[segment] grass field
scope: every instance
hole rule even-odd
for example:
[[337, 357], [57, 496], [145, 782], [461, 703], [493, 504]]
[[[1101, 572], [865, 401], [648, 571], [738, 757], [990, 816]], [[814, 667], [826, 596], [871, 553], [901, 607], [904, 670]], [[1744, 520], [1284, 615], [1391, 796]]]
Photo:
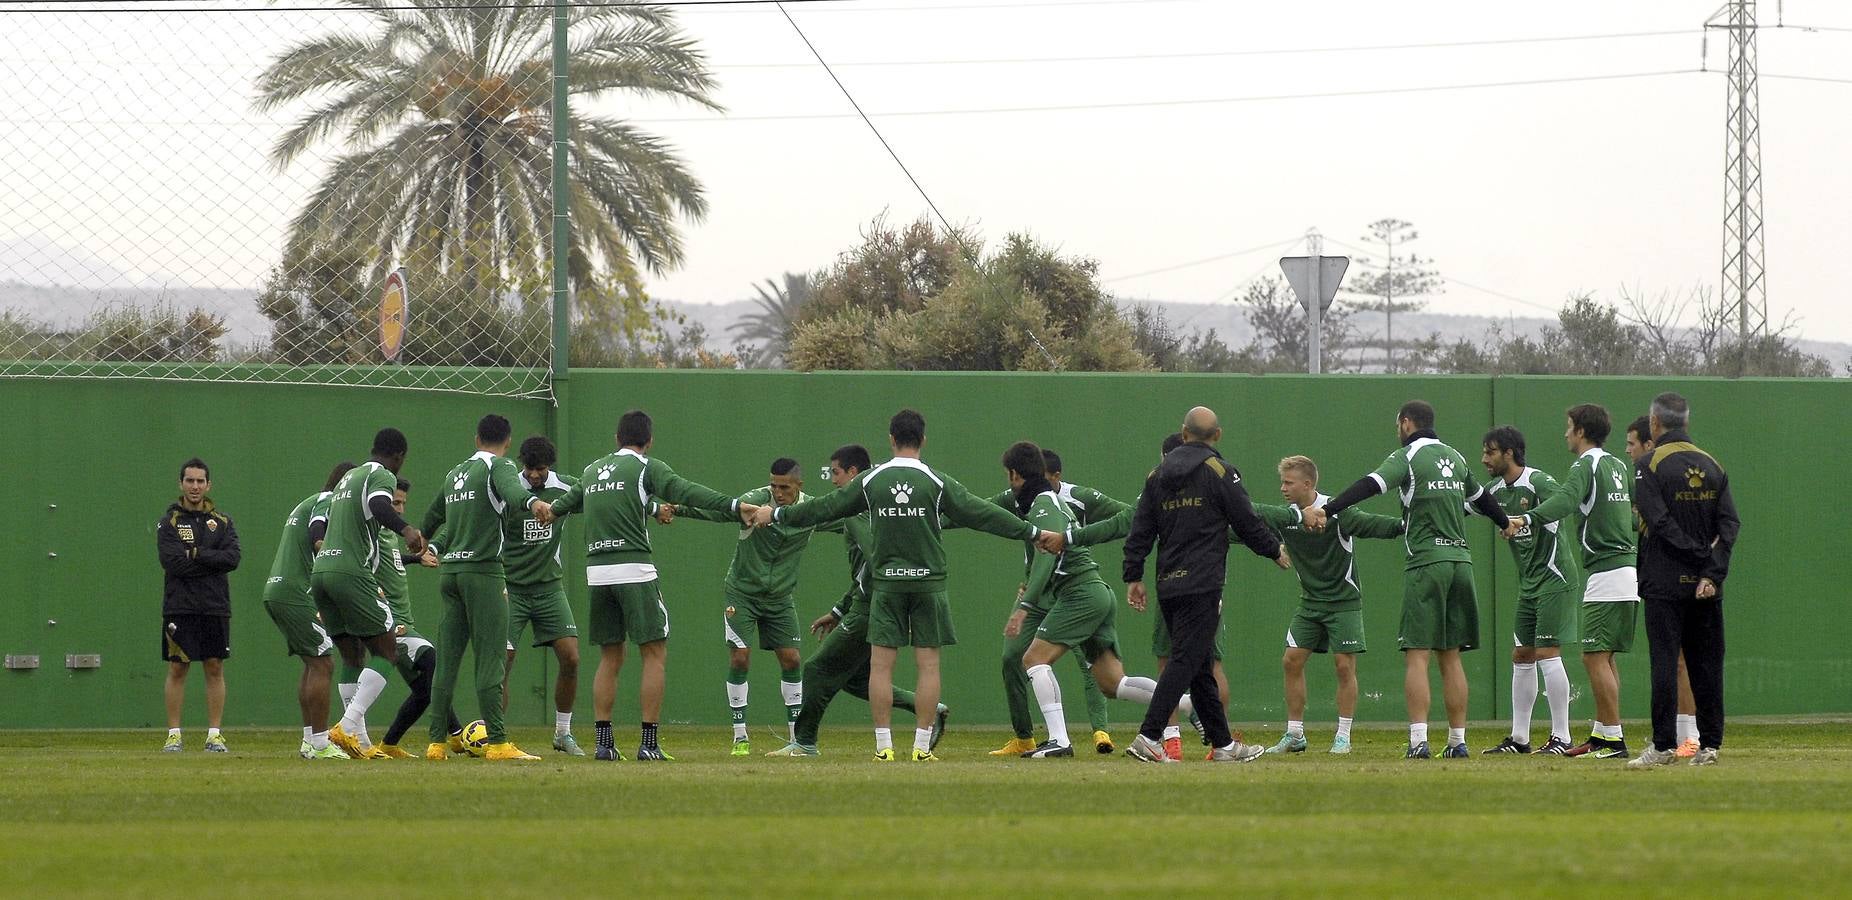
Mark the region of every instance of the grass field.
[[[870, 763], [865, 728], [826, 729], [820, 760], [730, 759], [723, 729], [670, 728], [664, 738], [675, 764], [601, 763], [551, 756], [539, 763], [444, 762], [310, 763], [294, 758], [298, 732], [232, 732], [229, 757], [199, 752], [203, 731], [188, 730], [188, 753], [162, 755], [157, 732], [0, 732], [0, 895], [458, 897], [525, 895], [1056, 895], [1522, 895], [1683, 896], [1839, 894], [1852, 884], [1852, 724], [1734, 725], [1720, 765], [1633, 772], [1614, 761], [1503, 757], [1403, 762], [1401, 730], [1361, 730], [1353, 756], [1328, 756], [1329, 733], [1313, 731], [1311, 753], [1244, 764], [1143, 765], [1119, 756], [1036, 761], [990, 759], [1001, 731], [951, 730], [936, 765]], [[529, 750], [547, 746], [544, 732], [515, 730]], [[1470, 733], [1478, 749], [1500, 733], [1489, 724]], [[1634, 743], [1646, 727], [1628, 723]], [[777, 745], [760, 732], [760, 751]]]

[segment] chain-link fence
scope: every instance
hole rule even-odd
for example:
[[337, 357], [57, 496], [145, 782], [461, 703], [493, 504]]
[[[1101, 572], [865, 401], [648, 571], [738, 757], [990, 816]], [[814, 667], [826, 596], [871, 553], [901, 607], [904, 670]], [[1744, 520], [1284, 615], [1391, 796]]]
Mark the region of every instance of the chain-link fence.
[[[404, 386], [523, 396], [546, 395], [551, 354], [551, 5], [500, 2], [255, 4], [140, 2], [110, 4], [15, 3], [0, 6], [0, 287], [0, 376], [118, 376]], [[594, 238], [573, 258], [580, 275], [610, 264]]]

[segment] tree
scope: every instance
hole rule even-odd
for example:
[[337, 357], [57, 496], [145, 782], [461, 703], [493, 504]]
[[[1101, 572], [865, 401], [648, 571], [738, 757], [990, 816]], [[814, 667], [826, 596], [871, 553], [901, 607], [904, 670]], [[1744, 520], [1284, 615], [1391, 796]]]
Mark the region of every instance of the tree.
[[[1306, 372], [1310, 358], [1308, 312], [1287, 284], [1278, 278], [1264, 277], [1251, 281], [1239, 303], [1246, 307], [1245, 316], [1256, 334], [1245, 354], [1261, 372]], [[1320, 327], [1329, 371], [1342, 371], [1342, 352], [1351, 346], [1356, 337], [1350, 308], [1335, 304], [1321, 316]]]
[[1441, 280], [1438, 271], [1430, 267], [1432, 260], [1423, 259], [1410, 252], [1398, 257], [1397, 248], [1415, 240], [1419, 236], [1412, 224], [1391, 217], [1372, 222], [1362, 240], [1383, 247], [1381, 260], [1359, 255], [1355, 261], [1362, 271], [1348, 280], [1345, 291], [1366, 299], [1348, 300], [1354, 310], [1383, 313], [1385, 324], [1386, 371], [1396, 372], [1396, 343], [1394, 338], [1393, 319], [1397, 311], [1412, 312], [1426, 306], [1421, 297], [1438, 292]]
[[740, 340], [755, 343], [754, 361], [757, 366], [778, 367], [782, 365], [803, 307], [810, 301], [812, 295], [810, 275], [785, 272], [781, 282], [768, 278], [763, 285], [753, 285], [758, 311], [748, 314], [728, 327], [729, 332], [737, 332]]
[[[280, 170], [297, 162], [313, 147], [338, 136], [351, 150], [335, 159], [321, 184], [290, 224], [290, 255], [303, 256], [316, 244], [350, 241], [370, 251], [369, 281], [377, 285], [394, 264], [415, 258], [428, 270], [463, 272], [466, 279], [525, 281], [546, 273], [552, 232], [550, 7], [471, 0], [413, 0], [410, 5], [373, 0], [344, 0], [370, 13], [372, 32], [310, 38], [276, 55], [258, 81], [258, 107], [266, 112], [310, 99], [316, 104], [278, 140], [270, 155]], [[707, 208], [701, 187], [664, 141], [622, 120], [576, 112], [570, 122], [569, 207], [573, 222], [568, 262], [574, 281], [587, 284], [599, 267], [627, 266], [633, 255], [654, 273], [675, 267], [684, 257], [676, 219], [701, 219]], [[581, 102], [617, 92], [677, 99], [719, 110], [708, 94], [715, 86], [702, 54], [662, 7], [611, 3], [571, 7], [569, 92]]]

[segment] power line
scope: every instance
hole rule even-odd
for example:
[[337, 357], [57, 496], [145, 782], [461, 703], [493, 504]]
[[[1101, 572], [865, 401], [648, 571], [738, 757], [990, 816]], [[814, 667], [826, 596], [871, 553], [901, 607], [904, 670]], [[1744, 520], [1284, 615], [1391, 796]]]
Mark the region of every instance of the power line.
[[1130, 274], [1101, 279], [1101, 283], [1110, 283], [1130, 280], [1170, 272], [1234, 258], [1252, 253], [1293, 244], [1304, 238], [1297, 237], [1204, 258]]
[[[157, 11], [163, 13], [257, 13], [280, 12], [340, 12], [365, 14], [377, 11], [540, 9], [548, 8], [547, 0], [531, 0], [527, 2], [473, 2], [454, 0], [450, 2], [385, 4], [367, 7], [326, 5], [199, 6], [200, 0], [107, 0], [109, 6], [94, 8], [74, 6], [86, 0], [0, 0], [0, 14], [112, 14]], [[701, 7], [735, 7], [774, 6], [781, 2], [812, 4], [851, 4], [862, 0], [649, 0], [648, 5], [689, 10]], [[567, 5], [578, 8], [638, 5], [632, 0], [572, 0]], [[192, 3], [194, 6], [174, 6], [181, 3]]]

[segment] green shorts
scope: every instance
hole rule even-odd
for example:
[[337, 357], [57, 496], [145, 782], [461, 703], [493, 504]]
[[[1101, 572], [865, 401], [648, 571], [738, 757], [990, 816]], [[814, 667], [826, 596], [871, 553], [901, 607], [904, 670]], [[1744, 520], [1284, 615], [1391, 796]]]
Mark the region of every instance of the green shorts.
[[1573, 590], [1566, 588], [1533, 597], [1520, 597], [1517, 604], [1514, 628], [1514, 645], [1523, 647], [1544, 648], [1558, 648], [1570, 633], [1570, 611], [1573, 600]]
[[1478, 622], [1475, 587], [1470, 563], [1451, 561], [1434, 563], [1405, 571], [1403, 604], [1398, 640], [1401, 649], [1452, 650], [1470, 650], [1478, 647]]
[[299, 599], [285, 600], [266, 599], [263, 604], [270, 617], [284, 636], [288, 654], [308, 658], [328, 656], [334, 647], [332, 639], [321, 623], [314, 602], [305, 596]]
[[1316, 653], [1336, 652], [1344, 655], [1366, 652], [1364, 621], [1361, 609], [1330, 610], [1309, 604], [1302, 604], [1295, 613], [1286, 632], [1286, 647], [1306, 649]]
[[913, 593], [890, 592], [876, 587], [872, 593], [867, 642], [873, 646], [896, 648], [904, 646], [923, 647], [941, 647], [957, 644], [951, 617], [948, 594], [944, 591]]
[[[1152, 652], [1155, 657], [1168, 658], [1171, 654], [1171, 642], [1168, 627], [1163, 617], [1156, 607], [1156, 602], [1154, 598], [1150, 609], [1155, 619], [1152, 640]], [[1218, 625], [1213, 647], [1213, 660], [1220, 662], [1223, 658], [1223, 646], [1225, 634], [1225, 620], [1221, 620]]]
[[729, 590], [724, 593], [725, 605], [723, 621], [724, 639], [728, 647], [736, 649], [752, 649], [773, 650], [798, 647], [800, 636], [794, 598], [781, 601], [763, 601]]
[[311, 587], [315, 605], [326, 631], [335, 637], [350, 636], [366, 639], [383, 634], [393, 629], [394, 619], [375, 579], [369, 575], [334, 572], [312, 573]]
[[408, 683], [416, 679], [416, 669], [415, 664], [418, 657], [434, 650], [434, 645], [414, 628], [399, 624], [395, 629], [395, 641], [398, 651], [395, 661], [395, 667]]
[[1583, 652], [1630, 652], [1636, 629], [1638, 601], [1581, 602], [1581, 648]]
[[1036, 639], [1064, 646], [1079, 652], [1084, 660], [1092, 660], [1109, 651], [1118, 656], [1116, 628], [1116, 596], [1103, 582], [1096, 579], [1064, 587], [1058, 594], [1053, 605], [1034, 632]]
[[508, 650], [515, 648], [528, 624], [533, 623], [533, 647], [547, 646], [562, 638], [577, 638], [578, 632], [566, 594], [562, 587], [556, 585], [551, 587], [529, 588], [508, 586], [510, 624], [508, 638]]
[[669, 633], [669, 617], [661, 596], [658, 580], [646, 582], [614, 585], [594, 585], [590, 587], [589, 635], [592, 642], [600, 646], [619, 644], [628, 641], [640, 645], [668, 639]]

